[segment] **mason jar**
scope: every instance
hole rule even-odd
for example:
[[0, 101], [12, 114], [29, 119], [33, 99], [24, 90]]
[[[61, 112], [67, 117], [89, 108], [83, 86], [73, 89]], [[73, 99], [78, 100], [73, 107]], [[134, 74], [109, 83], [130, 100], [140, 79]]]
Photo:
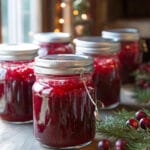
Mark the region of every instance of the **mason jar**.
[[0, 47], [0, 117], [1, 119], [9, 122], [18, 123], [24, 123], [31, 122], [33, 119], [32, 110], [32, 86], [35, 80], [35, 77], [33, 69], [33, 65], [34, 57], [37, 56], [38, 47], [34, 45], [30, 44], [23, 44], [9, 45], [1, 44]]
[[119, 54], [119, 58], [121, 63], [121, 75], [123, 84], [132, 83], [134, 82], [134, 76], [133, 74], [134, 72], [138, 67], [140, 63], [141, 55], [140, 57], [139, 39], [140, 38], [139, 31], [137, 29], [131, 28], [124, 28], [120, 29], [116, 29], [106, 30], [102, 31], [102, 37], [107, 38], [112, 38], [116, 40], [120, 41], [121, 45], [121, 50]]
[[121, 85], [120, 68], [120, 62], [118, 58], [118, 53], [120, 49], [120, 44], [110, 39], [105, 39], [101, 37], [97, 36], [88, 36], [90, 37], [85, 37], [77, 38], [75, 41], [77, 54], [80, 54], [90, 56], [94, 58], [94, 68], [93, 81], [95, 85], [96, 95], [97, 105], [101, 108], [107, 109], [111, 108], [115, 108], [119, 104], [120, 100], [120, 89]]
[[41, 56], [49, 55], [54, 54], [74, 54], [75, 52], [73, 46], [71, 42], [71, 37], [69, 33], [59, 32], [43, 32], [41, 33], [37, 33], [34, 35], [34, 39], [33, 43], [37, 44], [40, 48], [38, 52], [38, 55]]
[[95, 109], [94, 96], [94, 89], [92, 80], [93, 60], [92, 58], [84, 56], [67, 54], [61, 55], [51, 55], [36, 57], [35, 61], [35, 65], [36, 81], [33, 86], [33, 102], [34, 124], [34, 134], [36, 138], [43, 146], [62, 149], [66, 149], [79, 148], [89, 144], [94, 137], [95, 133], [95, 118], [94, 113]]

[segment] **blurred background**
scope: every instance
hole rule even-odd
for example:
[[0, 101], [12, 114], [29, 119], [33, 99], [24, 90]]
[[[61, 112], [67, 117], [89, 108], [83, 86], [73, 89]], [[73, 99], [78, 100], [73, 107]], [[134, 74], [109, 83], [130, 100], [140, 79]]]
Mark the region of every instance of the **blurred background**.
[[150, 10], [149, 8], [150, 4], [150, 0], [107, 0], [0, 0], [0, 7], [1, 11], [0, 18], [1, 29], [0, 32], [0, 42], [28, 42], [32, 41], [32, 37], [34, 33], [41, 32], [48, 32], [52, 31], [57, 32], [67, 32], [71, 33], [75, 37], [85, 35], [100, 35], [101, 30], [110, 28], [127, 27], [132, 27], [139, 28], [142, 39], [148, 39], [150, 36], [150, 28], [149, 30], [150, 22]]

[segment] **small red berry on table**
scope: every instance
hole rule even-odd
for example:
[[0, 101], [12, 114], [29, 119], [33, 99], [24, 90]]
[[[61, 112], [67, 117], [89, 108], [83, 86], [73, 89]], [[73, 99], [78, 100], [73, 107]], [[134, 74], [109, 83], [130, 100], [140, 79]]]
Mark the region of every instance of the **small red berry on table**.
[[99, 141], [98, 144], [98, 150], [110, 150], [110, 145], [111, 145], [109, 140], [107, 139], [103, 139]]
[[126, 121], [126, 125], [131, 128], [136, 129], [139, 127], [139, 124], [137, 120], [133, 118], [130, 118], [130, 119]]
[[135, 116], [137, 120], [139, 120], [145, 117], [147, 117], [147, 115], [144, 111], [140, 110], [136, 112]]
[[126, 141], [122, 139], [118, 139], [115, 143], [115, 150], [126, 150], [127, 148], [127, 142]]
[[145, 117], [146, 118], [142, 118], [139, 123], [140, 127], [144, 129], [150, 129], [150, 119]]

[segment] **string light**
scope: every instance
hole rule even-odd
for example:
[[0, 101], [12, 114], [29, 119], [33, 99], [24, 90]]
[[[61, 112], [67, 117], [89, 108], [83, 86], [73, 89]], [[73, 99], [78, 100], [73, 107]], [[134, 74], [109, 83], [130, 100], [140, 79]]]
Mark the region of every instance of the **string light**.
[[77, 10], [73, 10], [73, 15], [75, 16], [79, 15], [79, 11]]
[[91, 24], [87, 22], [90, 22], [90, 18], [91, 19], [89, 14], [90, 2], [89, 0], [76, 0], [74, 1], [73, 2], [73, 10], [72, 12], [74, 16], [74, 27], [75, 33], [74, 31], [75, 36], [90, 35], [90, 26]]
[[56, 16], [55, 27], [54, 32], [61, 32], [63, 28], [63, 23], [64, 25], [65, 21], [62, 15], [64, 10], [62, 9], [66, 9], [65, 8], [67, 5], [67, 3], [62, 0], [58, 0], [60, 1], [57, 1], [56, 8]]
[[60, 32], [60, 29], [56, 28], [55, 30], [54, 28], [54, 32]]
[[82, 14], [81, 17], [83, 20], [87, 20], [88, 18], [87, 14]]
[[64, 24], [64, 19], [62, 18], [60, 18], [59, 21], [60, 24]]
[[66, 7], [66, 3], [64, 2], [63, 2], [60, 4], [61, 8], [65, 8]]

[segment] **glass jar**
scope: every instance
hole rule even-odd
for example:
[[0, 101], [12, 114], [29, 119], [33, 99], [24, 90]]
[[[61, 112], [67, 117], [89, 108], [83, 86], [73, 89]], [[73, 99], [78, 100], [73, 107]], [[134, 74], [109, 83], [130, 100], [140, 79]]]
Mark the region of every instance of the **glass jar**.
[[89, 57], [85, 57], [77, 55], [62, 54], [64, 55], [49, 55], [41, 57], [37, 57], [35, 60], [35, 65], [36, 81], [33, 86], [33, 95], [34, 129], [34, 134], [36, 138], [43, 146], [64, 149], [78, 148], [86, 145], [90, 143], [94, 137], [95, 133], [95, 117], [94, 115], [95, 107], [90, 97], [94, 98], [94, 90], [93, 86], [92, 77], [93, 59]]
[[38, 33], [34, 35], [34, 43], [38, 45], [39, 45], [40, 49], [39, 48], [38, 54], [39, 56], [43, 56], [53, 54], [72, 54], [76, 53], [74, 51], [73, 45], [71, 43], [71, 37], [69, 33], [57, 32], [44, 32], [42, 33]]
[[33, 69], [33, 61], [35, 56], [37, 56], [38, 47], [34, 45], [28, 44], [9, 45], [1, 44], [0, 47], [0, 118], [6, 121], [16, 123], [25, 123], [30, 122], [33, 120], [32, 101], [32, 86], [35, 81], [35, 77]]
[[134, 81], [134, 77], [133, 73], [138, 67], [140, 63], [140, 57], [139, 40], [139, 33], [137, 29], [127, 28], [121, 28], [123, 29], [118, 29], [106, 30], [102, 31], [102, 37], [107, 38], [112, 38], [116, 40], [120, 41], [121, 45], [121, 50], [119, 54], [119, 58], [121, 63], [121, 75], [123, 84], [129, 83], [133, 83]]
[[120, 89], [121, 85], [120, 70], [120, 63], [117, 55], [119, 51], [120, 48], [119, 43], [114, 41], [110, 39], [105, 39], [97, 36], [95, 37], [82, 37], [75, 40], [76, 46], [76, 50], [77, 54], [81, 54], [91, 56], [94, 58], [94, 68], [95, 70], [93, 75], [93, 79], [95, 86], [96, 93], [97, 105], [102, 108], [107, 109], [116, 107], [119, 103], [120, 99]]

